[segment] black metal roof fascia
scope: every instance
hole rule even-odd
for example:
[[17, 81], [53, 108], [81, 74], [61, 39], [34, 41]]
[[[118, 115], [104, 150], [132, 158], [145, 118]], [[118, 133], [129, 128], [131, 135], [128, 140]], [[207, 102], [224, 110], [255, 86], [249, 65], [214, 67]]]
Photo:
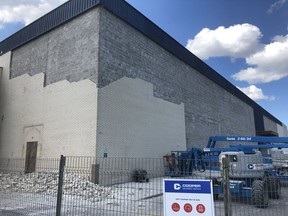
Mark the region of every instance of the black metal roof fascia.
[[70, 0], [48, 13], [43, 16], [27, 26], [23, 28], [14, 34], [0, 42], [0, 54], [3, 54], [16, 48], [42, 35], [77, 16], [90, 9], [99, 5], [101, 0], [87, 0], [83, 1], [77, 0]]
[[[211, 80], [237, 97], [254, 108], [254, 112], [259, 112], [281, 125], [283, 124], [276, 118], [255, 102], [237, 88], [196, 56], [189, 51], [178, 42], [160, 28], [125, 1], [121, 0], [70, 0], [22, 29], [1, 42], [0, 43], [0, 51], [2, 54], [12, 50], [42, 35], [88, 10], [101, 4], [108, 10], [138, 30], [165, 49], [204, 75]], [[259, 119], [255, 117], [255, 121]]]
[[[149, 38], [171, 53], [176, 56], [187, 64], [201, 73], [237, 97], [241, 100], [253, 107], [254, 112], [259, 112], [281, 125], [283, 124], [275, 117], [241, 91], [213, 69], [184, 47], [178, 42], [138, 11], [125, 1], [113, 0], [101, 0], [101, 4], [108, 10], [122, 19], [135, 28], [140, 31]], [[262, 124], [263, 120], [259, 123], [261, 124], [257, 126], [259, 119], [258, 115], [254, 117], [256, 129], [265, 127]]]

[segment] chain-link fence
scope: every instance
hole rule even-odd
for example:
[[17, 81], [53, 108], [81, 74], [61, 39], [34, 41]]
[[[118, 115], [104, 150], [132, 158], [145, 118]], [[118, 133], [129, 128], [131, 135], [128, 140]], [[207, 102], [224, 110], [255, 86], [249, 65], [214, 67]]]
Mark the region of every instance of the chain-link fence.
[[[197, 170], [193, 169], [190, 173], [180, 173], [184, 162], [179, 161], [172, 170], [166, 158], [153, 159], [121, 158], [66, 157], [62, 156], [61, 159], [49, 159], [37, 160], [37, 168], [35, 172], [27, 173], [23, 172], [25, 165], [25, 161], [20, 159], [1, 159], [0, 190], [0, 215], [122, 215], [158, 215], [163, 215], [163, 179], [172, 179], [176, 181], [180, 178], [191, 179], [210, 179], [213, 184], [215, 216], [226, 215], [234, 215], [238, 216], [247, 215], [272, 215], [278, 216], [286, 215], [288, 211], [288, 185], [285, 180], [278, 181], [277, 176], [267, 175], [262, 178], [233, 178], [233, 166], [225, 166], [225, 162], [222, 163], [222, 170], [213, 170], [208, 168]], [[192, 161], [184, 161], [189, 164]]]

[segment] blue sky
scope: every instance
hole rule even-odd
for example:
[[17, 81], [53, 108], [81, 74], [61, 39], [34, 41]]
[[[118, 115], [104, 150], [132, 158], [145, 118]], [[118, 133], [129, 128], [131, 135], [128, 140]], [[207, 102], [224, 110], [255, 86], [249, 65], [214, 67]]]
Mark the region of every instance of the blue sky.
[[[288, 81], [288, 0], [177, 0], [126, 0], [130, 4], [188, 49], [200, 58], [253, 99], [282, 122], [288, 126], [288, 93], [287, 89]], [[66, 0], [0, 0], [0, 41], [47, 12], [62, 4]]]

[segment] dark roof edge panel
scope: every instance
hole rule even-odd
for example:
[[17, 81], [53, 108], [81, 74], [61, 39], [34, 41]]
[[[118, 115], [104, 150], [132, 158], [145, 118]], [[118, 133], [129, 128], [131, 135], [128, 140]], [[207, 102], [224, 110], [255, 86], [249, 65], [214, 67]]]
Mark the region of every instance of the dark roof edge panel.
[[236, 87], [201, 60], [189, 51], [178, 42], [147, 18], [125, 1], [119, 0], [87, 0], [83, 1], [75, 0], [70, 0], [40, 18], [4, 40], [0, 42], [0, 54], [8, 52], [42, 35], [88, 10], [101, 4], [108, 10], [132, 26], [175, 56], [213, 81], [252, 107], [255, 111], [259, 112], [275, 122], [282, 125], [282, 122], [268, 112], [242, 92]]
[[129, 4], [125, 1], [113, 0], [101, 0], [102, 5], [108, 10], [141, 32], [149, 38], [168, 51], [207, 77], [220, 86], [234, 95], [238, 98], [252, 107], [254, 111], [259, 112], [275, 122], [282, 126], [282, 122], [275, 117], [241, 91], [235, 86], [209, 66], [196, 56], [184, 47], [178, 42], [150, 20]]
[[101, 0], [87, 0], [83, 1], [75, 0], [71, 0], [66, 2], [60, 6], [28, 25], [20, 30], [9, 37], [0, 42], [0, 54], [3, 54], [16, 48], [42, 35], [77, 16], [90, 9], [99, 5]]

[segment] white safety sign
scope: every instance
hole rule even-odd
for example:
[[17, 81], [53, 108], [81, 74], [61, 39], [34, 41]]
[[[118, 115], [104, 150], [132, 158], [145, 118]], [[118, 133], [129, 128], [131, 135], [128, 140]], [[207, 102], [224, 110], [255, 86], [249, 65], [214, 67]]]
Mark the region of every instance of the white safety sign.
[[164, 212], [164, 216], [180, 216], [184, 215], [195, 216], [214, 216], [214, 209], [213, 190], [212, 181], [208, 180], [203, 180], [179, 179], [163, 179], [163, 190]]

